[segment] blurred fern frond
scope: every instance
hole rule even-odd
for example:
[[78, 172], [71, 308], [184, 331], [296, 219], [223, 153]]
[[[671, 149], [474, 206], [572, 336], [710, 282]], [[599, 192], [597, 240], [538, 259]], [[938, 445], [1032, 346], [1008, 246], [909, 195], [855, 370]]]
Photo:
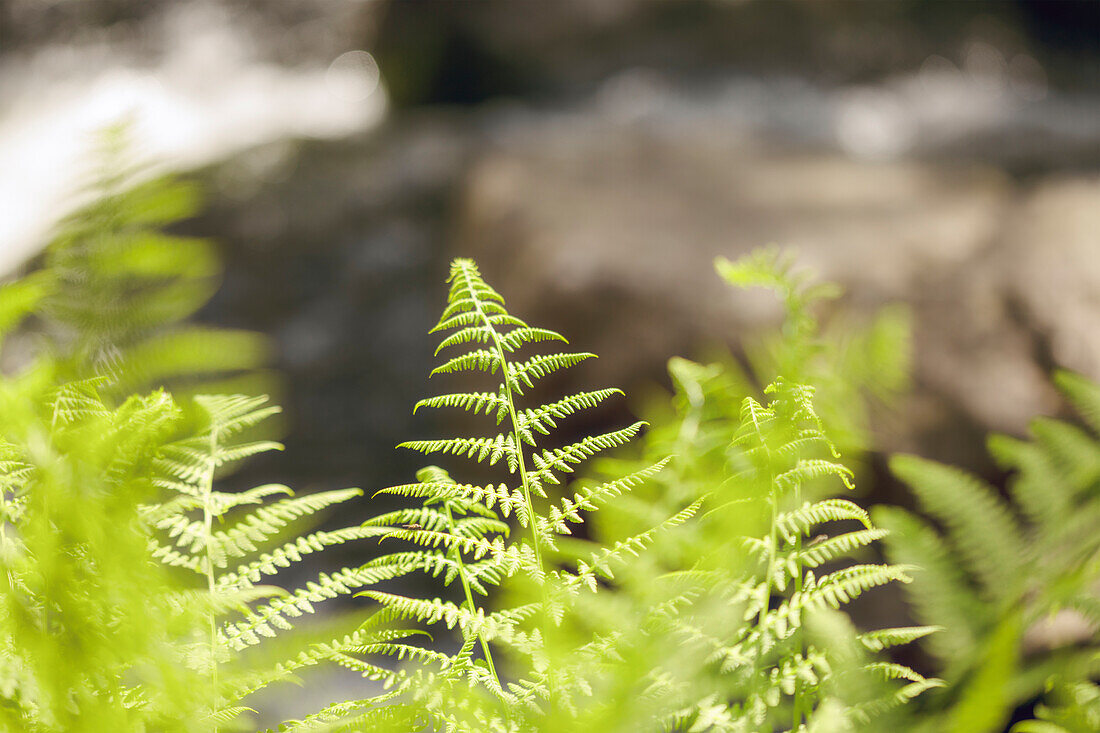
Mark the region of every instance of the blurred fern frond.
[[198, 622], [195, 606], [178, 603], [177, 588], [169, 575], [150, 562], [137, 508], [156, 494], [148, 472], [157, 452], [179, 422], [179, 409], [163, 391], [129, 399], [117, 408], [106, 407], [91, 383], [56, 385], [56, 371], [43, 360], [19, 376], [0, 379], [0, 393], [6, 440], [2, 464], [4, 517], [0, 521], [0, 544], [5, 578], [0, 588], [0, 729], [36, 733], [154, 729], [169, 731], [192, 731], [205, 703], [193, 685], [194, 675], [180, 660], [186, 657], [188, 636]]
[[[836, 291], [792, 270], [792, 259], [764, 249], [739, 262], [718, 261], [717, 270], [735, 287], [764, 286], [779, 293], [788, 317], [779, 335], [754, 357], [755, 376], [730, 361], [703, 365], [675, 357], [668, 365], [675, 389], [672, 414], [663, 413], [643, 440], [641, 458], [615, 457], [599, 463], [602, 470], [625, 474], [666, 453], [675, 456], [650, 484], [597, 516], [594, 538], [606, 544], [659, 518], [669, 507], [701, 501], [700, 513], [677, 532], [664, 533], [650, 549], [617, 574], [616, 591], [591, 598], [573, 621], [578, 638], [594, 633], [611, 662], [602, 661], [597, 698], [624, 701], [584, 706], [587, 724], [603, 730], [889, 730], [900, 704], [941, 683], [877, 656], [880, 652], [936, 632], [935, 626], [889, 629], [858, 635], [840, 609], [857, 596], [882, 584], [909, 580], [904, 566], [850, 563], [885, 535], [858, 504], [831, 496], [828, 478], [850, 489], [853, 473], [831, 437], [835, 426], [851, 451], [867, 447], [865, 413], [837, 403], [864, 403], [859, 379], [844, 383], [834, 375], [848, 363], [837, 333], [821, 333], [813, 310]], [[908, 341], [903, 320], [892, 319], [879, 335], [864, 339], [865, 354]], [[851, 640], [847, 646], [813, 634], [813, 618], [838, 617], [827, 625]], [[826, 417], [817, 410], [818, 393], [832, 391], [839, 411]], [[879, 396], [889, 397], [905, 380], [887, 369]], [[893, 366], [904, 374], [906, 348], [888, 349]], [[573, 666], [593, 665], [592, 661], [573, 659]], [[768, 378], [762, 391], [753, 379]], [[836, 534], [840, 521], [849, 527]]]
[[188, 321], [211, 299], [220, 282], [221, 264], [215, 247], [209, 240], [178, 234], [179, 224], [197, 214], [202, 199], [198, 185], [170, 175], [156, 175], [149, 164], [138, 161], [125, 124], [104, 129], [92, 179], [81, 196], [86, 202], [57, 225], [35, 272], [0, 288], [0, 329], [8, 330], [32, 312], [39, 317], [38, 325], [55, 355], [70, 367], [72, 379], [104, 375], [110, 381], [101, 387], [106, 396], [117, 398], [152, 387], [171, 387], [176, 393], [217, 390], [225, 380], [254, 389], [271, 386], [258, 382], [257, 368], [266, 360], [269, 346], [259, 333], [193, 324]]
[[[1031, 424], [1029, 441], [995, 434], [988, 442], [992, 455], [1010, 474], [1008, 501], [995, 488], [964, 471], [913, 456], [895, 456], [891, 470], [910, 487], [924, 509], [944, 530], [901, 508], [876, 508], [876, 520], [893, 531], [885, 541], [892, 561], [919, 565], [907, 590], [918, 620], [946, 627], [942, 635], [929, 639], [928, 650], [938, 659], [949, 688], [923, 724], [930, 730], [999, 731], [1018, 706], [1045, 695], [1044, 688], [1053, 684], [1052, 704], [1039, 706], [1042, 722], [1021, 723], [1014, 731], [1087, 730], [1080, 721], [1088, 718], [1087, 689], [1095, 681], [1097, 651], [1100, 647], [1100, 607], [1096, 595], [1100, 582], [1100, 538], [1095, 531], [1100, 514], [1100, 441], [1094, 431], [1100, 387], [1078, 375], [1062, 371], [1054, 376], [1057, 386], [1092, 427], [1092, 431], [1058, 420], [1039, 418]], [[1078, 698], [1082, 706], [1071, 711], [1065, 705]], [[1078, 629], [1067, 637], [1057, 629]]]

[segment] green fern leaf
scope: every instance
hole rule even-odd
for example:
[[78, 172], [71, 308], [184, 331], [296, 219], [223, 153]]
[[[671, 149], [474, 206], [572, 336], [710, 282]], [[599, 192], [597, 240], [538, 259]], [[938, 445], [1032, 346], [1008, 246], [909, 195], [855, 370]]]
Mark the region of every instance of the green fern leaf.
[[1019, 581], [1023, 560], [1020, 548], [1024, 545], [1021, 529], [1009, 510], [992, 489], [962, 471], [912, 456], [895, 456], [890, 463], [891, 470], [910, 486], [926, 508], [947, 525], [954, 544], [982, 584], [990, 598], [1001, 598]]

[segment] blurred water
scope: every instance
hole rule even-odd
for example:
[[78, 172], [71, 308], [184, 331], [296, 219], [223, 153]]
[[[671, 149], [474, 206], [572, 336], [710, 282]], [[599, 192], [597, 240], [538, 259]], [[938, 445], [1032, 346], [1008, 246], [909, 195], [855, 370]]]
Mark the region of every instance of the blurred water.
[[[10, 270], [39, 247], [52, 222], [68, 207], [87, 170], [95, 131], [122, 118], [131, 120], [138, 153], [171, 168], [188, 169], [223, 159], [241, 150], [282, 138], [340, 138], [369, 128], [382, 120], [388, 103], [372, 58], [366, 51], [346, 52], [330, 62], [289, 66], [266, 60], [246, 27], [234, 22], [224, 7], [202, 3], [180, 3], [144, 22], [141, 31], [128, 39], [100, 38], [86, 42], [49, 45], [4, 57], [0, 77], [0, 272]], [[157, 54], [142, 53], [139, 44], [158, 48]]]
[[[386, 116], [385, 72], [367, 49], [332, 52], [331, 43], [292, 64], [270, 52], [282, 42], [275, 30], [251, 27], [249, 17], [231, 14], [230, 5], [208, 2], [170, 3], [122, 30], [7, 53], [0, 68], [0, 272], [9, 270], [39, 247], [51, 223], [65, 209], [86, 168], [91, 133], [106, 124], [129, 116], [143, 153], [174, 168], [196, 168], [275, 139], [342, 138], [373, 128]], [[751, 74], [716, 69], [705, 79], [666, 76], [649, 68], [627, 68], [611, 76], [588, 97], [518, 110], [571, 124], [574, 106], [599, 108], [609, 121], [625, 124], [652, 121], [688, 135], [695, 124], [759, 138], [834, 148], [856, 158], [876, 160], [916, 155], [963, 155], [1023, 168], [1096, 162], [1100, 139], [1100, 96], [1052, 90], [1041, 62], [1024, 52], [1004, 52], [984, 41], [971, 40], [953, 60], [931, 54], [918, 70], [867, 83], [826, 86], [792, 74]], [[507, 128], [506, 114], [486, 116], [487, 125]]]
[[688, 86], [646, 69], [626, 70], [606, 81], [593, 100], [607, 120], [624, 124], [649, 121], [723, 128], [796, 145], [809, 143], [839, 150], [857, 159], [887, 159], [961, 152], [998, 163], [1018, 159], [1029, 151], [1056, 164], [1067, 154], [1094, 149], [1100, 141], [1100, 96], [1082, 93], [1065, 93], [1049, 89], [1041, 66], [1031, 56], [1017, 55], [1009, 61], [987, 45], [983, 63], [958, 67], [942, 56], [931, 56], [919, 71], [888, 77], [876, 83], [828, 87], [791, 75], [770, 76], [733, 74]]

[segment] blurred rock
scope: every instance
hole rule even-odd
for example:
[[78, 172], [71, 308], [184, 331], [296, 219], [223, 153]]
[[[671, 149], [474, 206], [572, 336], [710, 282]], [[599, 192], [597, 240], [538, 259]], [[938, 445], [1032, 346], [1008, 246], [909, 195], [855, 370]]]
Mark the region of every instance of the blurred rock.
[[[669, 354], [692, 353], [707, 341], [735, 339], [774, 320], [776, 314], [757, 299], [734, 295], [711, 271], [714, 256], [736, 257], [770, 241], [798, 249], [801, 262], [846, 288], [851, 305], [864, 310], [892, 300], [910, 303], [916, 312], [916, 395], [910, 429], [900, 446], [932, 448], [935, 456], [961, 451], [972, 463], [978, 437], [988, 429], [1022, 432], [1031, 416], [1056, 410], [1058, 403], [1047, 382], [1047, 371], [1057, 363], [1100, 378], [1100, 247], [1096, 241], [1100, 196], [1096, 180], [1042, 181], [1030, 195], [993, 168], [912, 161], [865, 162], [828, 152], [778, 150], [711, 125], [616, 124], [579, 116], [565, 124], [533, 121], [512, 126], [473, 165], [467, 178], [454, 251], [476, 257], [503, 288], [514, 309], [571, 335], [575, 345], [602, 355], [588, 375], [633, 386], [650, 379]], [[970, 446], [952, 445], [968, 424]]]
[[1022, 200], [1005, 228], [1005, 246], [998, 263], [1004, 271], [1006, 294], [1017, 309], [1019, 321], [1033, 333], [1044, 359], [1051, 363], [1095, 376], [1100, 375], [1100, 177], [1055, 175], [1039, 181]]

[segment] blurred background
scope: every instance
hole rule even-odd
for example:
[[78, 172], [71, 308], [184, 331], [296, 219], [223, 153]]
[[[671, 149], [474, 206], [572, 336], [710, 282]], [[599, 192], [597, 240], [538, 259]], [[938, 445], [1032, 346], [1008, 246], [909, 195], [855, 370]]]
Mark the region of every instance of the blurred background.
[[884, 470], [881, 455], [904, 449], [997, 477], [983, 444], [989, 430], [1022, 433], [1030, 417], [1062, 411], [1047, 376], [1058, 365], [1100, 378], [1100, 6], [1095, 0], [930, 1], [730, 0], [485, 0], [462, 2], [347, 0], [5, 0], [0, 3], [0, 276], [20, 272], [44, 247], [57, 220], [81, 203], [97, 129], [128, 119], [138, 154], [200, 182], [208, 197], [202, 214], [177, 229], [218, 241], [226, 265], [221, 290], [199, 315], [205, 323], [260, 331], [269, 336], [287, 415], [284, 453], [258, 461], [238, 479], [244, 484], [277, 479], [304, 491], [350, 485], [373, 489], [411, 480], [422, 459], [392, 446], [440, 429], [410, 407], [427, 393], [435, 339], [426, 335], [444, 302], [447, 262], [456, 255], [475, 257], [517, 315], [567, 334], [576, 348], [602, 356], [563, 389], [619, 385], [636, 400], [596, 417], [611, 425], [664, 383], [669, 356], [695, 357], [776, 324], [779, 313], [767, 299], [735, 298], [712, 270], [715, 255], [735, 258], [769, 242], [795, 249], [801, 263], [845, 287], [844, 307], [868, 314], [888, 303], [908, 304], [914, 316], [913, 391], [893, 418], [879, 420], [868, 497], [912, 504]]
[[732, 297], [711, 270], [714, 255], [734, 257], [766, 242], [796, 248], [801, 262], [843, 285], [856, 310], [904, 301], [915, 311], [915, 393], [881, 448], [910, 450], [988, 471], [981, 438], [990, 429], [1021, 432], [1030, 416], [1059, 409], [1045, 375], [1056, 364], [1100, 378], [1100, 2], [1083, 1], [575, 0], [560, 2], [5, 0], [0, 12], [0, 271], [13, 272], [43, 247], [54, 221], [76, 204], [96, 128], [129, 118], [140, 154], [201, 181], [208, 206], [185, 230], [219, 240], [226, 263], [223, 288], [201, 317], [211, 323], [261, 330], [273, 339], [289, 417], [286, 453], [259, 469], [305, 486], [385, 485], [407, 479], [416, 462], [391, 450], [395, 443], [425, 429], [408, 414], [430, 368], [431, 340], [425, 337], [443, 299], [441, 280], [452, 255], [475, 256], [518, 314], [567, 333], [577, 346], [603, 356], [583, 380], [619, 384], [635, 395], [663, 379], [668, 356], [691, 355], [774, 322], [775, 310]]

